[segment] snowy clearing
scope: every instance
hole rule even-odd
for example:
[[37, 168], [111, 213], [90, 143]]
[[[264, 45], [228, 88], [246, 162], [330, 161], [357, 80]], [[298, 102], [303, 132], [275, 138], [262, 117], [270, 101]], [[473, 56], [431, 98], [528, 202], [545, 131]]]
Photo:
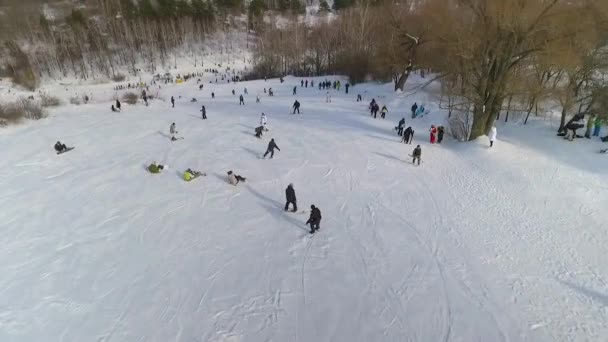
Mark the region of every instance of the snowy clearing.
[[[594, 140], [563, 141], [545, 121], [533, 121], [526, 127], [498, 124], [498, 140], [491, 150], [484, 139], [464, 145], [446, 137], [440, 146], [427, 143], [430, 124], [444, 124], [445, 117], [423, 92], [407, 97], [391, 93], [391, 85], [357, 85], [346, 95], [332, 90], [332, 104], [325, 103], [325, 92], [314, 88], [299, 88], [299, 79], [288, 77], [283, 85], [276, 80], [210, 85], [199, 91], [195, 81], [165, 87], [149, 107], [123, 104], [123, 113], [111, 113], [110, 102], [54, 108], [49, 119], [0, 130], [0, 208], [1, 235], [0, 264], [0, 341], [560, 341], [603, 341], [608, 339], [608, 272], [605, 250], [608, 239], [608, 183], [606, 179], [608, 159], [596, 153], [604, 145]], [[402, 116], [416, 131], [413, 145], [402, 145], [393, 128]], [[311, 203], [322, 210], [321, 230], [311, 238], [305, 225]], [[293, 182], [302, 213], [284, 213], [285, 187]], [[386, 120], [370, 118], [367, 106], [372, 97], [390, 110]], [[408, 119], [412, 101], [425, 102], [432, 114], [417, 120]], [[253, 136], [262, 111], [267, 114], [270, 131], [260, 141]], [[281, 149], [272, 160], [258, 160], [272, 136]], [[207, 176], [186, 183], [181, 177], [186, 167], [207, 172]], [[422, 144], [423, 165], [413, 166], [408, 156], [416, 144]], [[247, 182], [234, 187], [225, 182], [228, 169], [247, 178]], [[113, 85], [90, 86], [99, 99], [111, 97]], [[52, 149], [57, 139], [77, 149], [59, 156]], [[153, 160], [170, 166], [160, 174], [151, 175], [146, 168]], [[168, 128], [174, 121], [183, 140], [170, 142]], [[300, 100], [302, 115], [290, 115], [294, 99]], [[248, 88], [244, 106], [238, 106], [238, 95]], [[200, 120], [200, 105], [206, 105], [208, 120]], [[263, 87], [274, 89], [274, 98], [263, 94]], [[291, 96], [291, 88], [298, 83], [298, 96]], [[175, 95], [175, 109], [167, 100]], [[365, 101], [354, 101], [359, 92]]]

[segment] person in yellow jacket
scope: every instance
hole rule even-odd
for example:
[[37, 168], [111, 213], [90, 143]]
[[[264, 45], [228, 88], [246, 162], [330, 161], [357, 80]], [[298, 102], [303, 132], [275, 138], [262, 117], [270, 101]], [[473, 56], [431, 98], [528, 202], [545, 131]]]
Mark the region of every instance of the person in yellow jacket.
[[198, 171], [194, 171], [190, 169], [186, 169], [188, 170], [184, 171], [183, 178], [184, 180], [189, 182], [190, 181], [200, 176], [206, 176], [206, 174]]
[[164, 168], [164, 166], [162, 165], [158, 165], [156, 164], [158, 163], [154, 162], [148, 166], [149, 173], [150, 172], [154, 174], [157, 174], [161, 172]]

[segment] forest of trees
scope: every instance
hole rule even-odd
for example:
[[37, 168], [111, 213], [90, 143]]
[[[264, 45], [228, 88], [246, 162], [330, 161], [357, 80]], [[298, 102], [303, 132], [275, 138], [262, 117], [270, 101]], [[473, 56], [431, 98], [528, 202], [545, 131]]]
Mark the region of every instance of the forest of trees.
[[[0, 7], [0, 53], [7, 61], [0, 69], [0, 76], [9, 75], [18, 83], [34, 89], [41, 77], [79, 77], [85, 79], [103, 76], [119, 80], [123, 71], [135, 72], [139, 68], [154, 72], [160, 67], [171, 65], [177, 51], [190, 51], [195, 58], [203, 53], [201, 47], [211, 34], [237, 29], [253, 37], [253, 70], [248, 77], [269, 77], [290, 74], [301, 76], [333, 74], [347, 74], [352, 84], [367, 80], [392, 81], [396, 90], [403, 90], [411, 73], [427, 74], [429, 82], [437, 80], [441, 85], [438, 97], [441, 106], [466, 127], [465, 138], [474, 139], [486, 133], [496, 119], [502, 116], [506, 120], [515, 113], [528, 117], [543, 111], [542, 104], [557, 103], [562, 110], [561, 129], [569, 116], [578, 113], [607, 114], [608, 101], [606, 75], [608, 71], [608, 0], [395, 0], [353, 0], [319, 1], [317, 20], [300, 20], [310, 0], [106, 0], [83, 0], [80, 6], [71, 6], [58, 16], [50, 16], [41, 9], [23, 14], [17, 4], [11, 7]], [[277, 16], [290, 19], [278, 26]]]
[[510, 112], [526, 113], [526, 120], [531, 113], [538, 114], [540, 104], [552, 102], [562, 107], [561, 131], [568, 116], [578, 113], [608, 115], [608, 85], [605, 78], [608, 71], [608, 1], [596, 0], [569, 1], [565, 0], [406, 0], [395, 2], [359, 2], [339, 12], [339, 16], [318, 23], [312, 26], [293, 20], [289, 26], [279, 30], [271, 25], [258, 24], [259, 41], [255, 51], [255, 74], [272, 76], [283, 74], [306, 75], [345, 74], [355, 83], [370, 79], [394, 82], [395, 90], [403, 90], [409, 76], [414, 72], [426, 73], [441, 83], [440, 104], [457, 116], [453, 119], [466, 121], [465, 137], [472, 140], [486, 133], [501, 114], [508, 120]]

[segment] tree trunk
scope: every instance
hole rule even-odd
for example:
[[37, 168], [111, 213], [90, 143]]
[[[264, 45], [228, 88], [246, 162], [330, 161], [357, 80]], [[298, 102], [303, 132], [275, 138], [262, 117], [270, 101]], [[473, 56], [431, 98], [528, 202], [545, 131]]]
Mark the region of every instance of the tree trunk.
[[558, 129], [558, 133], [561, 133], [565, 131], [565, 127], [566, 121], [567, 111], [565, 107], [562, 110], [560, 122], [560, 125]]

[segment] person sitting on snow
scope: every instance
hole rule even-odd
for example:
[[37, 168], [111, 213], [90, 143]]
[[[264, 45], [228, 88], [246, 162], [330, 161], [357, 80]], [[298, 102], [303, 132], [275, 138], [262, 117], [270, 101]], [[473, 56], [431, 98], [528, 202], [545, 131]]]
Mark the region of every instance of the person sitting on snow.
[[236, 186], [239, 182], [245, 182], [246, 180], [246, 178], [242, 177], [239, 175], [234, 174], [232, 171], [228, 171], [227, 173], [228, 177], [228, 182], [232, 185]]
[[261, 138], [263, 134], [264, 128], [264, 126], [259, 126], [255, 128], [255, 135], [257, 138]]
[[113, 112], [117, 112], [117, 111], [114, 105], [111, 105], [111, 111]]
[[204, 176], [207, 175], [199, 171], [194, 171], [189, 168], [184, 172], [183, 177], [183, 179], [186, 181], [191, 181], [191, 180], [200, 176]]
[[65, 144], [63, 144], [59, 141], [58, 140], [54, 146], [54, 149], [58, 152], [62, 152], [66, 150], [67, 148]]
[[154, 174], [157, 174], [161, 172], [164, 168], [164, 166], [159, 164], [158, 164], [154, 161], [153, 163], [148, 166], [149, 173], [150, 172]]

